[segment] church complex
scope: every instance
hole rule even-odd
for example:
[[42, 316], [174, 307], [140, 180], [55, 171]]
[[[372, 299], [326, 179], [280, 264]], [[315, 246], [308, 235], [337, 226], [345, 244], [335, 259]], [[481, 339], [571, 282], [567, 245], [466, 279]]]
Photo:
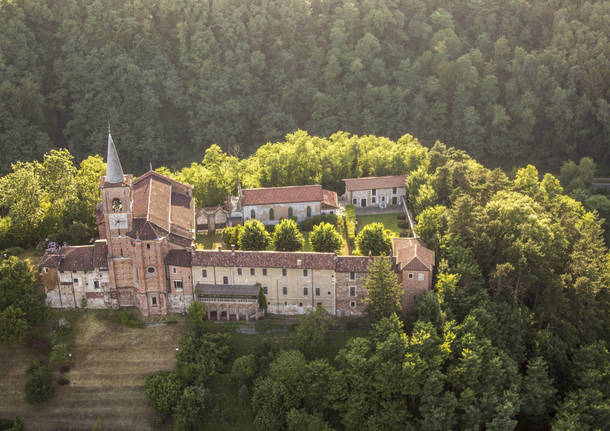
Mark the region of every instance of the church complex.
[[[106, 175], [100, 178], [101, 201], [96, 209], [99, 238], [90, 246], [68, 246], [46, 252], [40, 264], [41, 274], [49, 305], [59, 308], [102, 308], [137, 307], [144, 316], [186, 311], [193, 300], [205, 303], [209, 319], [256, 320], [259, 316], [258, 294], [261, 287], [265, 292], [268, 312], [283, 314], [300, 314], [317, 307], [324, 307], [330, 314], [338, 316], [355, 316], [363, 314], [367, 268], [372, 257], [343, 256], [332, 253], [223, 250], [196, 250], [194, 244], [197, 225], [192, 186], [178, 182], [152, 170], [137, 178], [124, 174], [114, 143], [109, 134]], [[300, 219], [317, 214], [337, 211], [339, 206], [336, 194], [317, 186], [241, 190], [238, 197], [241, 220], [256, 218], [268, 223], [293, 214]], [[393, 238], [391, 261], [403, 287], [403, 308], [410, 309], [416, 295], [431, 287], [435, 255], [419, 238]], [[391, 205], [397, 203], [395, 196], [405, 194], [403, 177], [380, 177], [381, 184], [388, 184], [387, 200], [380, 201]], [[369, 205], [375, 202], [374, 196], [381, 193], [374, 191], [368, 193]], [[358, 203], [364, 203], [365, 197], [358, 197]], [[369, 178], [366, 187], [376, 182]]]

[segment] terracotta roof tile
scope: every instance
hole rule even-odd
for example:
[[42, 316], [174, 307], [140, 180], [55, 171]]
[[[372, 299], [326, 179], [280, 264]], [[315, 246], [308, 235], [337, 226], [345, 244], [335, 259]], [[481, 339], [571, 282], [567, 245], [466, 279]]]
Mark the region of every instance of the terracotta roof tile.
[[184, 267], [190, 267], [191, 265], [192, 252], [188, 250], [178, 249], [174, 249], [169, 251], [165, 258], [165, 264], [170, 265]]
[[391, 176], [369, 177], [347, 179], [343, 179], [346, 185], [346, 190], [349, 191], [359, 190], [380, 189], [398, 187], [405, 187], [406, 175], [400, 175], [398, 176]]
[[[328, 204], [336, 207], [336, 192], [323, 190], [321, 185], [303, 185], [301, 186], [275, 187], [269, 188], [247, 189], [242, 190], [242, 206], [268, 204], [307, 202], [325, 202], [327, 198]], [[329, 193], [326, 197], [324, 192]], [[333, 199], [331, 194], [334, 194], [334, 201]]]
[[48, 252], [46, 252], [43, 256], [39, 265], [40, 267], [57, 268], [60, 266], [61, 261], [62, 257], [60, 255], [56, 254], [52, 254]]
[[94, 269], [93, 261], [94, 253], [94, 245], [89, 245], [87, 246], [70, 246], [62, 247], [59, 254], [62, 256], [62, 260], [59, 269], [63, 271], [88, 271]]
[[368, 265], [372, 260], [372, 258], [367, 256], [366, 257], [358, 256], [337, 256], [337, 260], [336, 269], [337, 272], [351, 272], [366, 273]]
[[338, 202], [337, 193], [336, 192], [323, 189], [323, 199], [322, 201], [323, 205], [332, 208], [338, 208], [339, 206]]
[[229, 250], [225, 251], [198, 250], [193, 252], [192, 261], [192, 266], [225, 266], [246, 267], [291, 268], [314, 269], [335, 269], [334, 253], [309, 253], [254, 251], [241, 251], [237, 250], [233, 252]]
[[[393, 249], [393, 253], [401, 270], [407, 268], [407, 265], [416, 265], [420, 266], [423, 265], [426, 269], [431, 271], [435, 265], [435, 253], [426, 247], [425, 243], [420, 238], [392, 238]], [[412, 262], [416, 257], [418, 262]], [[407, 269], [414, 269], [410, 267]]]
[[96, 268], [103, 268], [108, 266], [107, 254], [108, 252], [107, 242], [104, 240], [99, 240], [94, 243], [94, 249], [93, 266]]

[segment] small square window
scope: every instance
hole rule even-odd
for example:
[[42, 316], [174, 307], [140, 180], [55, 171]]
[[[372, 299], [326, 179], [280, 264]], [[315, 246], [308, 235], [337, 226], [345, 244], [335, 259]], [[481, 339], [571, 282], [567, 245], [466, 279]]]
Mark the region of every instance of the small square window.
[[303, 276], [306, 277], [308, 276], [308, 271], [307, 269], [303, 269]]
[[349, 280], [355, 280], [355, 272], [350, 272], [349, 278], [351, 279]]
[[77, 284], [79, 283], [79, 279], [78, 278], [74, 278], [73, 281], [76, 285]]
[[350, 305], [352, 308], [356, 306], [356, 302], [355, 301], [352, 301], [351, 300]]
[[418, 281], [424, 281], [424, 273], [418, 273]]
[[320, 296], [320, 288], [315, 288], [315, 296]]
[[414, 274], [412, 273], [408, 273], [408, 279], [412, 279], [414, 278]]
[[177, 273], [177, 269], [178, 268], [174, 267], [172, 269], [173, 274], [176, 274]]
[[255, 270], [256, 269], [252, 268], [250, 270], [250, 275], [253, 276], [255, 275]]
[[237, 270], [238, 276], [241, 276], [242, 274], [242, 268], [238, 268]]
[[283, 295], [287, 295], [288, 291], [287, 293], [287, 287], [282, 287], [282, 293]]
[[224, 285], [228, 284], [228, 276], [223, 276], [223, 284], [226, 284]]
[[303, 289], [303, 296], [306, 296], [307, 298], [308, 294], [308, 289], [309, 288], [305, 287]]
[[99, 286], [99, 281], [95, 280], [97, 281], [94, 281], [94, 287], [95, 289], [99, 289], [100, 285]]
[[356, 287], [354, 286], [350, 286], [349, 289], [349, 296], [356, 296]]
[[263, 271], [263, 276], [267, 276], [267, 269], [265, 268], [263, 268], [262, 273]]
[[263, 292], [266, 296], [268, 293], [268, 288], [267, 286], [263, 286]]
[[146, 244], [146, 249], [150, 250], [150, 244]]
[[157, 306], [157, 298], [155, 297], [150, 298], [152, 299], [152, 304], [153, 306]]
[[282, 276], [286, 276], [287, 274], [287, 270], [288, 269], [284, 268], [282, 270]]
[[182, 280], [174, 280], [174, 288], [179, 290], [183, 289], [183, 285]]
[[206, 278], [207, 276], [207, 271], [206, 269], [202, 269], [202, 277]]
[[352, 203], [354, 204], [352, 205], [356, 205], [357, 204], [357, 200], [358, 199], [354, 198]]
[[397, 187], [393, 187], [393, 189], [392, 193], [395, 194], [397, 193]]

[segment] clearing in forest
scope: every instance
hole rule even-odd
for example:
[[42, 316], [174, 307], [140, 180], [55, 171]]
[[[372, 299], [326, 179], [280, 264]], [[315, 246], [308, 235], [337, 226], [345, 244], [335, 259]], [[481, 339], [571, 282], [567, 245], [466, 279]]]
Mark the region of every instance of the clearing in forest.
[[100, 430], [149, 430], [155, 413], [149, 405], [144, 388], [146, 377], [156, 371], [175, 369], [175, 350], [184, 330], [184, 325], [170, 325], [156, 326], [143, 329], [129, 328], [102, 320], [97, 312], [83, 312], [76, 324], [76, 333], [71, 370], [63, 375], [71, 382], [65, 386], [56, 385], [55, 395], [48, 401], [32, 407], [25, 402], [24, 389], [27, 370], [33, 361], [41, 357], [27, 348], [16, 344], [1, 344], [0, 350], [0, 417], [22, 416], [26, 429], [39, 430], [92, 430], [97, 423]]

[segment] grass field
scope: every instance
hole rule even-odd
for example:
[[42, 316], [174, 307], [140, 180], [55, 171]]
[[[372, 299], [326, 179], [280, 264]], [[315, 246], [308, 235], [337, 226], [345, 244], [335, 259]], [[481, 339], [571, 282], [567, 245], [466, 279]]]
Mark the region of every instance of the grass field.
[[380, 222], [384, 224], [385, 228], [391, 230], [394, 237], [399, 237], [399, 233], [403, 230], [406, 230], [398, 227], [398, 221], [397, 215], [402, 213], [392, 213], [369, 215], [357, 215], [357, 231], [360, 232], [366, 225], [371, 223]]
[[0, 417], [22, 416], [27, 430], [91, 430], [97, 424], [99, 430], [149, 430], [154, 413], [149, 406], [144, 390], [145, 378], [157, 370], [172, 370], [175, 366], [175, 349], [184, 329], [183, 325], [156, 326], [144, 329], [127, 328], [100, 318], [98, 312], [81, 312], [76, 322], [74, 343], [72, 348], [73, 360], [71, 370], [63, 375], [71, 382], [65, 386], [57, 385], [55, 394], [49, 401], [35, 406], [27, 405], [24, 396], [26, 371], [33, 361], [42, 358], [41, 354], [17, 344], [0, 344]]

